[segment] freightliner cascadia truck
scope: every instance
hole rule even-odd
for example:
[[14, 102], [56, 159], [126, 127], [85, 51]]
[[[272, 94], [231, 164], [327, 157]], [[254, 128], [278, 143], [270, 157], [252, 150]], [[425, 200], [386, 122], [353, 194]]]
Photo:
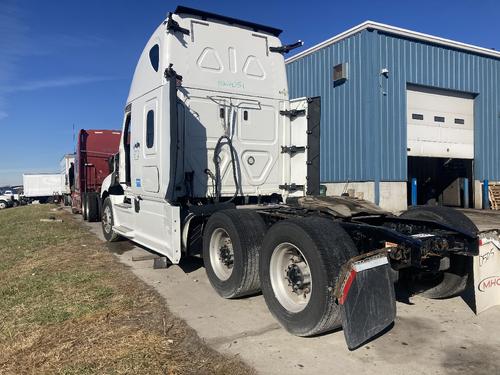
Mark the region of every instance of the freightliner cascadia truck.
[[479, 250], [478, 230], [463, 213], [442, 207], [416, 207], [396, 216], [367, 201], [352, 198], [320, 195], [320, 97], [289, 100], [284, 54], [302, 44], [281, 45], [278, 29], [185, 7], [178, 7], [159, 26], [148, 41], [138, 61], [124, 111], [123, 128], [114, 170], [102, 184], [102, 229], [108, 242], [123, 236], [166, 257], [175, 265], [185, 256], [202, 256], [210, 284], [222, 298], [236, 298], [261, 292], [270, 311], [286, 330], [297, 336], [311, 336], [342, 327], [349, 348], [355, 348], [393, 323], [396, 312], [394, 279], [406, 279], [415, 290], [431, 298], [443, 298], [461, 293], [469, 277], [471, 259]]

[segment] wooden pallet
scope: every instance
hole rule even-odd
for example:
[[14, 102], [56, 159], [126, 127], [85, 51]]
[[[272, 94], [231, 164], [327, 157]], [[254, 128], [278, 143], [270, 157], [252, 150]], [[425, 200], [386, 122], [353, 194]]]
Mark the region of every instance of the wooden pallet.
[[491, 209], [496, 210], [500, 210], [500, 184], [490, 184], [488, 187], [488, 192]]

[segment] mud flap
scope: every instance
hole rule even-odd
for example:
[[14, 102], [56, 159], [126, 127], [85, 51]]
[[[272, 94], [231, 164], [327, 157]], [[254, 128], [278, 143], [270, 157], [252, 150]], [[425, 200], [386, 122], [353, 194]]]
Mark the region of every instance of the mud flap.
[[342, 323], [345, 338], [348, 348], [352, 350], [358, 347], [384, 330], [394, 321], [396, 314], [395, 292], [391, 274], [390, 265], [386, 253], [378, 251], [354, 258], [343, 266], [335, 291], [341, 311]]

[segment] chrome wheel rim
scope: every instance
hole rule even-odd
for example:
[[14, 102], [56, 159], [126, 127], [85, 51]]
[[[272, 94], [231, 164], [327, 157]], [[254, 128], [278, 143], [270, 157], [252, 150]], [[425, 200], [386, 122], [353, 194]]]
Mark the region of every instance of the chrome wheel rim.
[[233, 271], [234, 253], [232, 242], [227, 232], [221, 228], [217, 228], [212, 233], [209, 246], [210, 260], [213, 271], [218, 278], [223, 281], [229, 279]]
[[311, 270], [305, 257], [298, 247], [289, 243], [282, 243], [275, 248], [270, 259], [270, 279], [272, 288], [275, 296], [283, 308], [292, 313], [297, 313], [305, 309], [308, 304], [311, 297], [312, 289], [312, 283]]
[[102, 218], [103, 227], [106, 233], [110, 233], [112, 228], [112, 219], [111, 208], [108, 206], [106, 206], [103, 213]]
[[6, 208], [6, 204], [4, 202], [0, 202], [0, 209], [5, 209]]

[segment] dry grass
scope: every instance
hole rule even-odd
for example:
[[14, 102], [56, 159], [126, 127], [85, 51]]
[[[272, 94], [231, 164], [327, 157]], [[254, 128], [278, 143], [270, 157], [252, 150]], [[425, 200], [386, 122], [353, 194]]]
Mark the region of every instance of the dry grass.
[[[110, 253], [100, 241], [64, 211], [50, 212], [51, 205], [22, 207], [0, 211], [0, 374], [191, 374], [244, 374], [254, 372], [236, 358], [228, 358], [208, 348], [184, 322], [171, 314], [160, 297], [136, 277]], [[62, 223], [40, 222], [40, 218], [55, 216], [64, 219]]]

